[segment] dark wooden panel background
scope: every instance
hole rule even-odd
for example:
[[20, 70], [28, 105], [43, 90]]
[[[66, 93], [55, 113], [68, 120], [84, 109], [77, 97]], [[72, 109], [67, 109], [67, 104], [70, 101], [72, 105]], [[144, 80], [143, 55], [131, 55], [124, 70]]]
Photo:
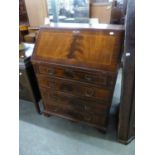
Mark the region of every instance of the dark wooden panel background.
[[135, 0], [128, 0], [127, 6], [126, 17], [126, 21], [125, 45], [124, 60], [123, 64], [122, 83], [121, 98], [119, 116], [118, 135], [118, 137], [119, 141], [125, 144], [128, 144], [135, 136]]

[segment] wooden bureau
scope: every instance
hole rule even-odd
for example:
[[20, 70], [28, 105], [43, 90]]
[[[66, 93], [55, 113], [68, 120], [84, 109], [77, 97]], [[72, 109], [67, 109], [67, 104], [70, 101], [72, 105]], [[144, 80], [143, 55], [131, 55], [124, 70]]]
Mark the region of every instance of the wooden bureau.
[[105, 130], [107, 125], [109, 111], [110, 109], [118, 68], [120, 61], [124, 30], [123, 26], [119, 25], [107, 25], [101, 24], [93, 26], [85, 24], [80, 25], [78, 24], [74, 24], [69, 27], [65, 24], [54, 24], [50, 27], [45, 27], [41, 28], [38, 37], [32, 57], [32, 61], [39, 85], [45, 109], [44, 114], [47, 115], [54, 115], [73, 120], [87, 123], [97, 128]]

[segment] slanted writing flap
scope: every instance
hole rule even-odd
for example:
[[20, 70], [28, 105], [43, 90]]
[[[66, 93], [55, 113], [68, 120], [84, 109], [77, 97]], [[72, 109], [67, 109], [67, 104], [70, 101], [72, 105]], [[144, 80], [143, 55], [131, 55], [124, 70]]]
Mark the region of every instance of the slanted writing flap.
[[82, 63], [90, 65], [90, 64], [94, 65], [110, 65], [115, 63], [116, 65], [121, 48], [121, 44], [122, 34], [118, 32], [112, 31], [97, 30], [93, 29], [89, 30], [77, 29], [76, 30], [72, 29], [59, 29], [49, 28], [45, 28], [40, 31], [40, 32], [36, 46], [35, 51], [35, 56], [39, 58], [44, 59], [51, 61], [61, 62], [64, 61], [69, 63], [78, 64], [82, 64]]

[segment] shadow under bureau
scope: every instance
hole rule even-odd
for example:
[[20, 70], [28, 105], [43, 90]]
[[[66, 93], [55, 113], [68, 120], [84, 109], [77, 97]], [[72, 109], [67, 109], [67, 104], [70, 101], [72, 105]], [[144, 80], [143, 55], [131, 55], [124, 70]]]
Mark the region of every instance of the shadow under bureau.
[[86, 24], [78, 25], [74, 24], [69, 27], [65, 24], [55, 24], [49, 27], [45, 27], [41, 28], [39, 34], [34, 50], [32, 61], [39, 85], [45, 109], [43, 113], [47, 116], [53, 115], [58, 116], [72, 120], [86, 123], [102, 130], [105, 130], [107, 125], [109, 112], [112, 100], [113, 93], [115, 85], [118, 68], [120, 61], [124, 30], [123, 26], [119, 25], [108, 25], [100, 24], [95, 26], [91, 26]]

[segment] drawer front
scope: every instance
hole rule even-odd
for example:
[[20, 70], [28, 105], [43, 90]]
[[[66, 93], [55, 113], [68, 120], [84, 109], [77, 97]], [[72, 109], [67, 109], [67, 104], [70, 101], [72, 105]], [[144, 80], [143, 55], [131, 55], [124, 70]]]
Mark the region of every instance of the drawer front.
[[98, 115], [94, 115], [87, 113], [83, 114], [85, 113], [79, 113], [81, 112], [71, 110], [67, 108], [64, 109], [63, 107], [52, 105], [47, 105], [47, 109], [51, 111], [47, 111], [53, 114], [54, 112], [57, 115], [59, 115], [63, 117], [67, 117], [71, 119], [80, 121], [89, 123], [97, 125], [105, 125], [106, 123], [106, 121], [107, 117], [105, 116]]
[[39, 83], [41, 87], [49, 88], [53, 91], [65, 93], [72, 95], [78, 96], [82, 96], [84, 97], [98, 99], [102, 100], [106, 100], [106, 101], [110, 99], [111, 95], [111, 91], [109, 90], [104, 89], [96, 87], [93, 87], [86, 84], [82, 84], [77, 82], [74, 82], [70, 81], [51, 78], [40, 76], [38, 76]]
[[99, 72], [95, 73], [86, 71], [79, 71], [74, 69], [68, 68], [53, 67], [47, 66], [41, 66], [40, 64], [39, 68], [39, 72], [40, 74], [44, 74], [46, 75], [58, 77], [68, 79], [75, 80], [92, 84], [95, 84], [106, 87], [111, 88], [113, 87], [115, 77], [114, 74], [106, 73], [97, 73]]
[[91, 123], [98, 125], [99, 124], [105, 124], [107, 118], [108, 110], [109, 110], [106, 104], [94, 101], [88, 100], [83, 100], [78, 98], [70, 97], [65, 96], [56, 94], [55, 95], [48, 93], [49, 91], [43, 88], [44, 93], [43, 91], [44, 99], [45, 109], [47, 112], [56, 114], [68, 117], [72, 119], [74, 119], [86, 122]]
[[63, 95], [58, 93], [51, 93], [49, 90], [47, 94], [47, 89], [46, 91], [46, 95], [43, 96], [46, 96], [47, 101], [50, 105], [50, 101], [54, 102], [52, 104], [57, 106], [58, 105], [59, 105], [65, 108], [67, 107], [68, 109], [78, 111], [83, 113], [83, 112], [95, 114], [106, 114], [107, 112], [107, 110], [109, 106], [109, 102], [106, 102], [98, 100], [94, 100], [82, 98], [78, 97], [68, 96], [64, 94]]

